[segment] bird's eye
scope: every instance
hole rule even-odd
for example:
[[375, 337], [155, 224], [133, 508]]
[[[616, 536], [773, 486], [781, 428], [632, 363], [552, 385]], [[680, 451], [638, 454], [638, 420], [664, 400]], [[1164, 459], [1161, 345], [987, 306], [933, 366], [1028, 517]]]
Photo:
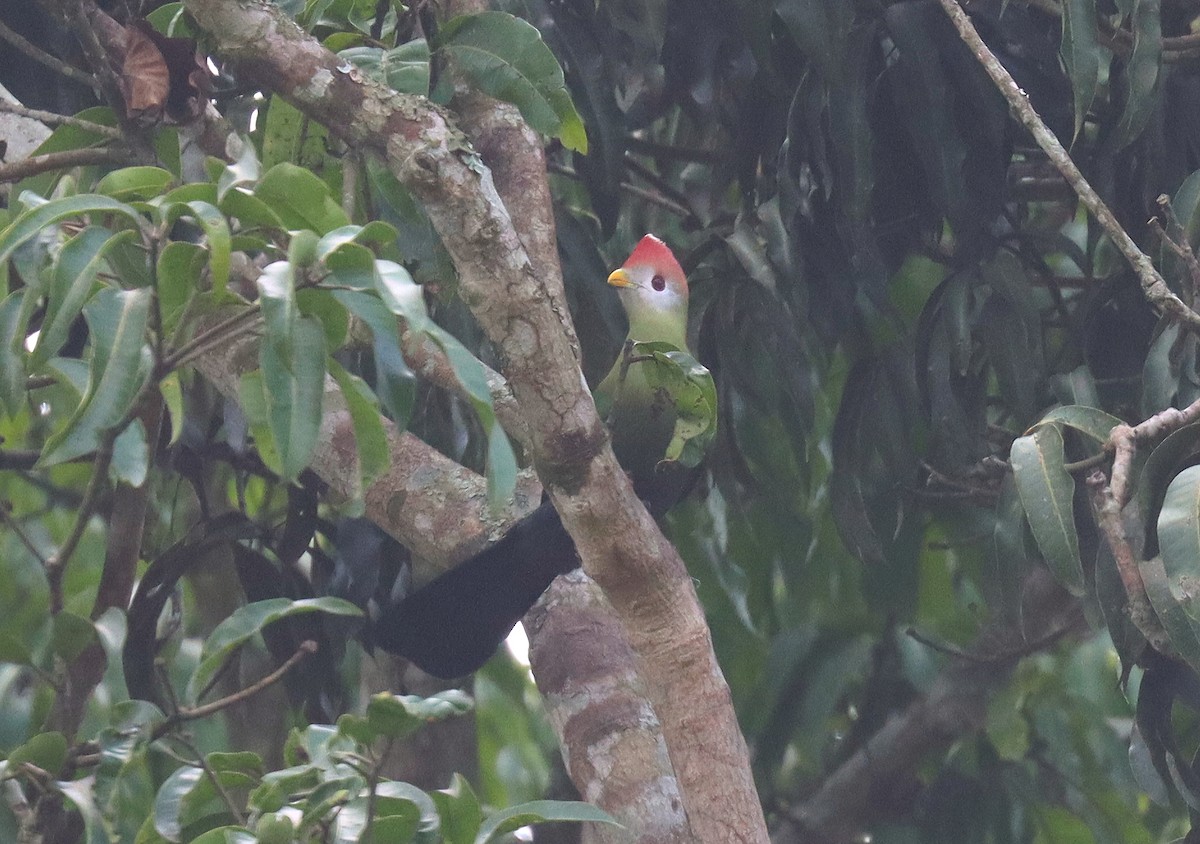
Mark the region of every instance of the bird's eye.
[[651, 283], [654, 290], [659, 291], [663, 291], [666, 286], [666, 282], [663, 276], [659, 275], [655, 275], [652, 279]]

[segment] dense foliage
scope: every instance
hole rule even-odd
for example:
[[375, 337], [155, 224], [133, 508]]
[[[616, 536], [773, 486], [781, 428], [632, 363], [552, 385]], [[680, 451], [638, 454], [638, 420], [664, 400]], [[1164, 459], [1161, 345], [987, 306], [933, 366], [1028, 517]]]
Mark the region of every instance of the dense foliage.
[[[364, 73], [452, 108], [456, 84], [509, 100], [546, 140], [560, 258], [589, 383], [609, 369], [625, 329], [606, 276], [645, 231], [658, 232], [679, 254], [692, 286], [691, 349], [714, 376], [720, 424], [703, 479], [666, 522], [695, 579], [750, 750], [762, 803], [780, 840], [822, 840], [869, 831], [872, 841], [1174, 841], [1200, 806], [1200, 614], [1193, 601], [1200, 572], [1200, 422], [1157, 414], [1200, 398], [1196, 329], [1158, 316], [1111, 239], [1024, 129], [936, 2], [525, 0], [447, 22], [434, 7], [364, 0], [280, 0], [295, 20]], [[482, 363], [498, 365], [456, 289], [454, 268], [420, 207], [393, 175], [276, 96], [240, 84], [236, 69], [163, 49], [177, 100], [122, 101], [133, 121], [11, 52], [0, 55], [0, 81], [29, 105], [71, 111], [88, 122], [58, 126], [38, 152], [102, 151], [96, 158], [14, 176], [0, 220], [0, 516], [1, 836], [60, 830], [94, 841], [355, 840], [372, 823], [378, 840], [487, 840], [540, 818], [596, 819], [589, 806], [549, 801], [556, 753], [526, 675], [502, 654], [476, 680], [477, 782], [404, 784], [383, 773], [385, 753], [421, 723], [462, 713], [469, 703], [456, 691], [425, 697], [363, 693], [360, 608], [406, 587], [407, 555], [360, 522], [364, 491], [389, 463], [382, 414], [486, 478], [497, 503], [511, 496], [523, 457], [500, 425]], [[1200, 283], [1200, 139], [1195, 4], [1181, 0], [970, 2], [974, 24], [1123, 225], [1189, 308]], [[307, 466], [323, 445], [320, 409], [327, 376], [336, 381], [352, 419], [359, 475], [335, 496]], [[232, 403], [197, 373], [195, 362], [249, 329], [263, 334], [257, 362]], [[102, 3], [130, 31], [200, 37], [178, 3]], [[209, 95], [244, 144], [233, 156], [197, 156], [186, 127]], [[0, 8], [0, 22], [84, 65], [90, 53], [56, 35], [47, 11]], [[297, 661], [285, 697], [244, 701], [252, 729], [204, 697], [229, 694]], [[102, 609], [110, 560], [138, 557], [141, 586], [128, 613]], [[415, 338], [446, 353], [457, 384], [428, 384], [404, 362]]]

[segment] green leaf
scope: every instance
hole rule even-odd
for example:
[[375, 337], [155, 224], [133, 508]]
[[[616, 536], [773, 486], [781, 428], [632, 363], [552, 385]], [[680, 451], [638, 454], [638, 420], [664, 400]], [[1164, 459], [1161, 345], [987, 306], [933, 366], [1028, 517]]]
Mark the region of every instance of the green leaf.
[[1058, 426], [1048, 425], [1014, 441], [1010, 457], [1017, 489], [1034, 537], [1052, 572], [1063, 585], [1075, 594], [1082, 594], [1084, 588], [1078, 541], [1073, 512], [1074, 478], [1064, 469], [1063, 440]]
[[397, 92], [425, 96], [429, 94], [430, 74], [430, 52], [426, 40], [417, 38], [390, 49], [361, 46], [341, 50], [337, 55], [350, 61], [374, 79], [387, 85]]
[[1120, 149], [1131, 143], [1141, 134], [1160, 100], [1160, 95], [1157, 91], [1162, 61], [1161, 0], [1136, 0], [1130, 23], [1133, 34], [1133, 45], [1128, 61], [1116, 82], [1120, 90], [1123, 107], [1115, 132], [1115, 148]]
[[261, 169], [254, 143], [243, 142], [240, 156], [237, 161], [226, 165], [217, 178], [217, 199], [222, 202], [231, 189], [243, 185], [251, 185], [257, 181], [261, 173]]
[[86, 844], [110, 844], [111, 840], [107, 834], [103, 818], [95, 803], [93, 792], [94, 776], [67, 782], [62, 781], [56, 782], [55, 786], [80, 814], [84, 822]]
[[476, 840], [476, 844], [497, 840], [503, 835], [524, 827], [545, 822], [582, 822], [617, 824], [616, 820], [599, 808], [587, 803], [576, 801], [539, 800], [516, 805], [490, 815], [480, 828]]
[[1062, 424], [1081, 432], [1101, 444], [1106, 443], [1109, 438], [1112, 428], [1122, 423], [1120, 419], [1097, 408], [1079, 405], [1059, 406], [1049, 412], [1033, 426], [1033, 430], [1047, 424]]
[[1194, 455], [1200, 451], [1200, 424], [1194, 423], [1173, 432], [1153, 449], [1137, 477], [1137, 489], [1136, 496], [1146, 533], [1144, 557], [1156, 556], [1159, 552], [1157, 525], [1160, 510], [1170, 482], [1178, 470], [1193, 459]]
[[1020, 762], [1029, 750], [1031, 742], [1031, 732], [1030, 725], [1022, 709], [1022, 699], [1025, 692], [1015, 683], [1009, 685], [989, 701], [985, 728], [987, 736], [1000, 758], [1012, 762]]
[[140, 419], [134, 419], [116, 438], [113, 444], [113, 455], [110, 473], [114, 479], [135, 488], [141, 487], [146, 480], [148, 473], [150, 457], [145, 428]]
[[184, 809], [184, 801], [205, 775], [202, 768], [186, 765], [174, 771], [157, 791], [154, 807], [154, 827], [156, 832], [168, 841], [177, 842], [183, 841], [182, 816]]
[[96, 193], [122, 200], [146, 200], [164, 193], [174, 180], [173, 174], [161, 168], [150, 166], [132, 166], [109, 172], [96, 185]]
[[310, 790], [320, 782], [320, 772], [315, 765], [300, 765], [288, 768], [269, 772], [265, 774], [261, 785], [252, 791], [247, 799], [247, 807], [262, 813], [277, 811], [283, 807], [294, 792]]
[[[415, 376], [404, 360], [400, 347], [396, 317], [377, 296], [347, 290], [333, 290], [335, 297], [370, 328], [373, 338], [372, 346], [375, 372], [375, 391], [384, 408], [400, 428], [407, 427], [416, 397]], [[334, 254], [344, 254], [344, 249]], [[368, 277], [373, 279], [373, 271]]]
[[389, 224], [374, 219], [365, 226], [349, 225], [332, 230], [321, 237], [316, 250], [318, 260], [325, 261], [332, 254], [336, 253], [345, 245], [354, 243], [363, 244], [386, 245], [395, 241], [397, 234], [395, 228]]
[[380, 259], [376, 264], [375, 284], [381, 298], [391, 311], [405, 319], [411, 331], [424, 333], [443, 349], [456, 376], [472, 404], [488, 437], [488, 460], [487, 475], [490, 503], [498, 507], [511, 496], [516, 483], [517, 463], [511, 444], [496, 420], [490, 392], [482, 365], [455, 337], [432, 321], [426, 311], [422, 289], [401, 265]]
[[188, 684], [188, 692], [192, 699], [204, 688], [233, 651], [262, 630], [267, 625], [290, 616], [318, 611], [342, 616], [361, 616], [361, 611], [357, 607], [345, 600], [329, 597], [292, 601], [285, 598], [278, 598], [252, 603], [241, 607], [219, 624], [206, 641], [202, 649], [200, 660]]
[[34, 765], [53, 776], [58, 774], [67, 758], [68, 745], [65, 736], [60, 732], [47, 732], [37, 734], [8, 754], [9, 771], [13, 771], [25, 762]]
[[489, 504], [496, 509], [510, 498], [515, 487], [518, 467], [511, 443], [496, 419], [490, 392], [482, 365], [458, 340], [435, 324], [430, 322], [425, 332], [442, 347], [459, 382], [464, 388], [488, 437], [487, 478]]
[[1177, 474], [1168, 487], [1157, 521], [1159, 547], [1164, 569], [1174, 595], [1196, 631], [1200, 632], [1200, 573], [1200, 466], [1190, 466]]
[[349, 225], [350, 221], [338, 203], [334, 201], [325, 182], [309, 171], [290, 163], [284, 162], [276, 165], [266, 172], [255, 189], [255, 195], [267, 204], [290, 230], [307, 229], [323, 235], [341, 227]]
[[460, 774], [455, 773], [449, 788], [432, 792], [431, 796], [437, 806], [441, 821], [441, 829], [443, 837], [448, 844], [472, 844], [481, 828], [482, 820], [482, 809], [469, 783]]
[[171, 435], [169, 443], [173, 445], [178, 442], [183, 430], [184, 420], [184, 403], [182, 387], [178, 371], [173, 371], [160, 379], [158, 386], [168, 413], [171, 427]]
[[371, 839], [363, 838], [370, 806], [366, 797], [355, 798], [347, 803], [338, 814], [334, 824], [335, 842], [350, 844], [390, 844], [396, 842], [439, 840], [436, 836], [440, 823], [437, 807], [428, 794], [406, 782], [384, 781], [377, 784], [375, 791], [374, 809], [375, 813], [374, 834]]
[[323, 329], [319, 321], [310, 317], [297, 317], [293, 331], [290, 358], [279, 355], [280, 346], [271, 342], [263, 342], [260, 347], [260, 358], [266, 391], [269, 420], [284, 479], [293, 480], [307, 466], [317, 442], [321, 424], [327, 359]]
[[73, 661], [87, 648], [98, 641], [95, 628], [91, 620], [67, 611], [61, 611], [53, 616], [53, 632], [51, 642], [52, 652], [68, 664]]
[[454, 18], [438, 33], [437, 50], [449, 58], [470, 84], [489, 95], [517, 106], [525, 120], [537, 131], [560, 139], [566, 148], [587, 154], [587, 136], [582, 122], [566, 89], [562, 68], [536, 28], [525, 21], [503, 12], [488, 11]]
[[0, 304], [0, 404], [11, 417], [20, 412], [24, 400], [26, 375], [25, 355], [23, 346], [24, 332], [21, 318], [26, 291], [18, 290], [8, 295]]
[[134, 207], [109, 197], [85, 194], [52, 200], [43, 204], [33, 206], [17, 216], [10, 225], [0, 232], [0, 263], [7, 261], [18, 247], [35, 237], [44, 229], [61, 221], [91, 213], [119, 213], [139, 225], [141, 217]]
[[264, 463], [275, 473], [282, 475], [282, 469], [277, 446], [272, 432], [264, 374], [260, 369], [243, 374], [239, 383], [239, 402], [250, 426], [254, 439], [254, 445]]
[[451, 689], [426, 698], [382, 692], [372, 696], [367, 706], [367, 720], [370, 727], [377, 735], [401, 738], [410, 734], [426, 724], [463, 714], [473, 707], [472, 699], [462, 691]]
[[136, 231], [126, 230], [115, 234], [106, 228], [98, 226], [89, 226], [64, 244], [54, 263], [43, 326], [29, 361], [30, 368], [36, 368], [58, 352], [67, 340], [71, 326], [91, 294], [95, 278], [105, 264], [105, 257], [110, 249], [135, 237]]
[[372, 480], [384, 472], [390, 464], [390, 451], [380, 412], [378, 399], [362, 379], [348, 372], [333, 358], [329, 358], [327, 363], [331, 374], [341, 390], [351, 416], [359, 467], [359, 479], [352, 497], [356, 500], [362, 497]]
[[106, 289], [98, 293], [83, 311], [91, 332], [94, 352], [87, 390], [70, 421], [47, 441], [38, 465], [45, 467], [84, 455], [98, 447], [101, 438], [126, 416], [152, 368], [151, 351], [144, 341], [153, 292], [148, 289], [126, 291]]
[[232, 242], [229, 224], [223, 213], [214, 205], [207, 201], [194, 200], [184, 203], [174, 203], [167, 205], [164, 212], [165, 221], [169, 224], [183, 217], [188, 217], [194, 220], [205, 233], [209, 254], [209, 266], [213, 293], [218, 299], [223, 296], [227, 288], [231, 262]]
[[1152, 557], [1138, 562], [1141, 579], [1146, 588], [1146, 596], [1171, 640], [1171, 647], [1196, 671], [1200, 671], [1200, 637], [1193, 621], [1189, 606], [1194, 599], [1194, 594], [1183, 591], [1181, 584], [1168, 573], [1162, 557]]
[[1074, 95], [1074, 138], [1078, 138], [1085, 119], [1095, 97], [1098, 86], [1102, 51], [1097, 36], [1097, 19], [1096, 0], [1066, 0], [1062, 4], [1062, 22], [1061, 55]]
[[229, 217], [237, 219], [243, 231], [253, 228], [264, 228], [274, 230], [286, 230], [287, 226], [276, 212], [267, 203], [244, 187], [236, 186], [223, 195], [219, 204], [220, 210]]
[[326, 350], [323, 326], [314, 318], [300, 316], [295, 296], [291, 264], [276, 262], [267, 267], [257, 280], [266, 333], [259, 350], [267, 419], [284, 478], [293, 479], [307, 466], [319, 434], [324, 391]]

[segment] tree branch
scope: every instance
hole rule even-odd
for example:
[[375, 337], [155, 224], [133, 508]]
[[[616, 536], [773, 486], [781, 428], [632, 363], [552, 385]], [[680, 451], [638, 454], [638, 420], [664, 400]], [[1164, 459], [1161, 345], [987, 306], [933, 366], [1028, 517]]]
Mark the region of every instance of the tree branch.
[[[606, 825], [594, 825], [588, 833], [599, 844], [627, 841], [627, 830], [637, 830], [640, 839], [665, 844], [692, 840], [678, 783], [667, 752], [665, 739], [619, 621], [597, 585], [583, 572], [558, 578], [524, 620], [530, 643], [530, 663], [551, 722], [559, 738], [565, 765], [578, 792], [613, 815], [625, 830]], [[557, 291], [561, 287], [553, 210], [542, 144], [514, 107], [474, 92], [457, 96], [454, 102], [464, 127], [494, 175], [497, 188], [535, 265], [550, 265], [550, 287]], [[461, 0], [446, 11], [450, 14], [465, 13]], [[621, 771], [621, 777], [609, 777], [610, 771]]]
[[129, 164], [133, 159], [130, 153], [122, 149], [107, 147], [68, 150], [29, 157], [13, 163], [0, 163], [0, 182], [14, 182], [40, 173], [58, 169], [96, 164]]
[[938, 0], [963, 40], [991, 78], [1013, 111], [1051, 161], [1071, 186], [1085, 206], [1129, 263], [1141, 285], [1146, 299], [1161, 313], [1186, 325], [1193, 331], [1200, 331], [1200, 316], [1172, 292], [1154, 266], [1150, 257], [1143, 252], [1120, 224], [1112, 212], [1087, 181], [1066, 150], [1033, 108], [1026, 94], [982, 40], [967, 14], [956, 0]]
[[823, 781], [819, 789], [794, 808], [772, 835], [774, 844], [841, 844], [861, 840], [861, 833], [871, 823], [880, 789], [894, 788], [896, 781], [911, 777], [927, 755], [981, 729], [986, 720], [988, 705], [995, 692], [1008, 682], [1021, 657], [1029, 653], [1033, 645], [1043, 648], [1083, 622], [1079, 605], [1042, 569], [1027, 579], [1020, 621], [997, 621], [983, 628], [970, 655], [953, 658], [934, 680], [926, 694], [892, 717], [856, 752]]
[[601, 585], [622, 620], [663, 727], [696, 841], [766, 841], [766, 833], [745, 747], [695, 591], [681, 559], [643, 507], [615, 459], [574, 357], [573, 336], [564, 314], [556, 312], [543, 267], [533, 266], [487, 171], [445, 113], [425, 100], [379, 88], [301, 31], [277, 9], [225, 0], [185, 0], [185, 7], [247, 80], [275, 90], [351, 145], [384, 156], [391, 170], [421, 201], [459, 271], [464, 296], [505, 362], [504, 371], [529, 424], [534, 463], [581, 555], [586, 570]]

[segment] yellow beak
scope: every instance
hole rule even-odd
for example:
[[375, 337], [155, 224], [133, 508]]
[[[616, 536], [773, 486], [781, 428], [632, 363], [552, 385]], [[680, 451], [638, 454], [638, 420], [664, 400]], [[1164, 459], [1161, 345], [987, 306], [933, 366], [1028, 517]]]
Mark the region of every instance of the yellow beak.
[[624, 288], [636, 286], [624, 268], [619, 268], [610, 274], [607, 280], [610, 285], [617, 287]]

